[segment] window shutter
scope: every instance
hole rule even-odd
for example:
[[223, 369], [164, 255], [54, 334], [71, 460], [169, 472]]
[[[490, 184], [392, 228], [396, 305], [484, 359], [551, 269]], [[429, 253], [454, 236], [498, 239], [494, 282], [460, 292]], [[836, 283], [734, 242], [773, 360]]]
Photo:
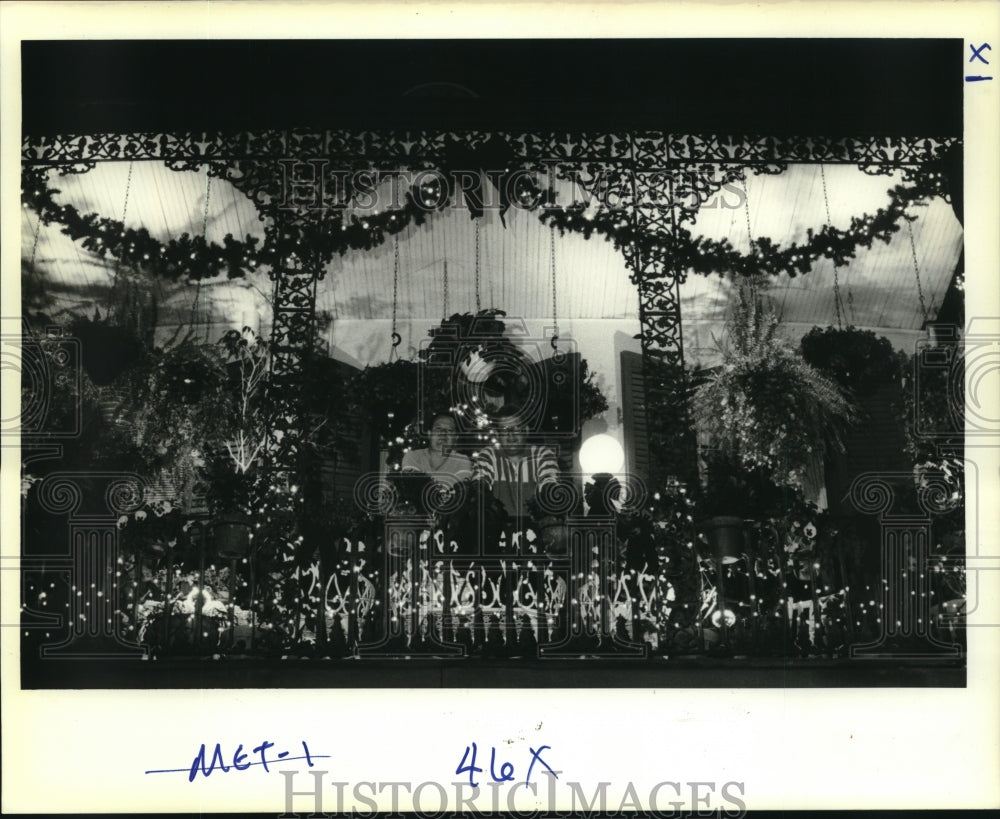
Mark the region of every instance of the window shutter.
[[629, 351], [623, 351], [620, 358], [621, 366], [621, 396], [627, 471], [647, 480], [650, 475], [649, 428], [648, 408], [641, 354]]

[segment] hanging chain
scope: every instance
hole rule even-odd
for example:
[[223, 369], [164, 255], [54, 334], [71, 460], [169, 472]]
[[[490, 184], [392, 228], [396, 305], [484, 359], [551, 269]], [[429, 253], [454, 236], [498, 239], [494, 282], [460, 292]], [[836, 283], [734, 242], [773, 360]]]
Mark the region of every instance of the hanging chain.
[[206, 170], [206, 192], [205, 205], [203, 217], [203, 233], [202, 238], [207, 240], [207, 229], [209, 216], [209, 212], [211, 183], [211, 178], [210, 171]]
[[553, 323], [553, 335], [551, 341], [551, 346], [555, 349], [559, 334], [557, 302], [556, 264], [555, 251], [555, 229], [554, 224], [550, 224], [550, 265], [552, 297]]
[[[843, 325], [842, 316], [842, 301], [839, 284], [839, 277], [837, 265], [834, 263], [834, 293], [837, 322], [838, 329], [842, 329]], [[820, 170], [824, 201], [827, 220], [827, 225], [832, 228], [832, 220], [829, 205], [828, 193], [824, 167], [822, 163], [819, 166]]]
[[[749, 243], [749, 253], [751, 257], [756, 257], [756, 244], [753, 239], [751, 225], [751, 221], [749, 201], [749, 169], [744, 169], [744, 207], [748, 239]], [[751, 276], [747, 277], [751, 290], [751, 294], [755, 300], [763, 279], [762, 271], [756, 265]], [[787, 285], [780, 310], [784, 310], [784, 298], [787, 298], [788, 289]]]
[[[203, 238], [207, 248], [207, 230], [209, 218], [211, 183], [211, 178], [210, 167], [206, 168], [206, 190], [205, 205], [203, 221]], [[206, 304], [204, 310], [205, 319], [204, 323], [205, 327], [205, 340], [208, 344], [210, 334], [209, 323], [211, 316], [210, 306]], [[199, 277], [198, 286], [199, 294], [201, 287], [201, 280]]]
[[129, 200], [133, 169], [133, 161], [130, 161], [128, 169], [127, 179], [122, 214], [122, 222], [124, 228], [125, 222]]
[[[36, 255], [39, 242], [42, 220], [40, 212], [37, 216], [36, 225], [34, 229], [33, 241], [29, 265], [29, 274], [40, 282], [41, 277], [35, 266]], [[34, 335], [29, 326], [28, 332]]]
[[[124, 241], [124, 235], [126, 228], [126, 217], [129, 200], [133, 169], [133, 161], [130, 161], [128, 170], [124, 200], [121, 220], [122, 224], [122, 231], [121, 240]], [[108, 298], [108, 311], [112, 308], [114, 295], [117, 289], [121, 262], [121, 257], [125, 248], [121, 248], [121, 250], [116, 254], [112, 286]]]
[[448, 269], [447, 261], [446, 258], [443, 262], [443, 318], [446, 319], [449, 317], [449, 292]]
[[913, 262], [920, 305], [925, 323], [929, 320], [929, 315], [921, 283], [920, 272], [913, 233], [912, 228], [912, 224], [909, 219], [906, 219], [912, 258]]
[[392, 343], [389, 360], [394, 361], [398, 357], [397, 348], [401, 342], [401, 337], [397, 331], [398, 278], [399, 276], [399, 240], [398, 233], [394, 235], [394, 256], [393, 279], [392, 311], [391, 328], [391, 339]]
[[[29, 274], [41, 281], [41, 276], [35, 267], [35, 263], [42, 222], [41, 214], [38, 213], [34, 232], [32, 248], [29, 265]], [[25, 333], [33, 337], [35, 333], [29, 322], [25, 327]]]
[[29, 265], [32, 274], [37, 276], [37, 272], [35, 270], [35, 263], [40, 234], [40, 230], [42, 222], [41, 216], [39, 213], [34, 231], [33, 242]]
[[750, 256], [755, 255], [756, 247], [752, 234], [749, 201], [749, 171], [744, 171], [744, 199], [746, 224], [749, 243]]
[[[206, 189], [205, 204], [203, 216], [203, 224], [202, 239], [207, 242], [207, 230], [210, 207], [210, 200], [211, 180], [210, 169], [206, 168]], [[196, 288], [190, 315], [190, 321], [193, 332], [199, 307], [201, 291], [201, 275], [196, 281]], [[206, 310], [205, 333], [205, 340], [208, 341], [209, 335], [208, 319], [209, 315]]]
[[475, 221], [475, 302], [476, 314], [478, 315], [481, 310], [480, 285], [481, 265], [480, 236], [480, 226], [477, 218]]
[[37, 220], [34, 232], [32, 249], [29, 263], [32, 273], [35, 273], [34, 268], [39, 241], [42, 222], [40, 210], [37, 214]]

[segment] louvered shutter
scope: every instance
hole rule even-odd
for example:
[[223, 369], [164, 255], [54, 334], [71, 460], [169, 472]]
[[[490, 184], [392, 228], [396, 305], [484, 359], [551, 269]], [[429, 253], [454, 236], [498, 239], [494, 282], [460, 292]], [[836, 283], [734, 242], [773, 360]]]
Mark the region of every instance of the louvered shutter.
[[625, 350], [621, 354], [621, 396], [627, 471], [647, 480], [650, 475], [649, 428], [648, 409], [641, 354]]

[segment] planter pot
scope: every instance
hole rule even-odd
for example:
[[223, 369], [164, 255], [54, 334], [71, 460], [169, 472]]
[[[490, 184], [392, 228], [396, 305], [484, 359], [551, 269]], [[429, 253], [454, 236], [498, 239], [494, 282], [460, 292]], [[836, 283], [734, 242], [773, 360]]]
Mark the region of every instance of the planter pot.
[[244, 557], [249, 553], [251, 524], [249, 519], [244, 515], [235, 513], [218, 516], [212, 525], [213, 540], [219, 555], [225, 558], [239, 558]]
[[121, 416], [121, 409], [127, 397], [127, 392], [123, 389], [118, 389], [106, 386], [101, 388], [99, 392], [98, 405], [102, 420], [108, 425], [120, 424], [125, 421]]
[[743, 518], [731, 516], [716, 516], [703, 522], [701, 528], [707, 539], [712, 551], [712, 555], [719, 563], [734, 563], [740, 560], [744, 552], [743, 533]]
[[569, 550], [568, 539], [568, 528], [562, 520], [550, 517], [542, 519], [538, 524], [538, 536], [544, 547], [545, 554], [558, 557], [567, 555]]

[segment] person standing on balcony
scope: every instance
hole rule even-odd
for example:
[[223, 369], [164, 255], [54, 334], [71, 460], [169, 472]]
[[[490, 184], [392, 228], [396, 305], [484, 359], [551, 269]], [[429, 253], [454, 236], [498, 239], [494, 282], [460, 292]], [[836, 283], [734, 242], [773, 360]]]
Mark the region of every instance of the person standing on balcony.
[[421, 473], [450, 487], [462, 480], [473, 476], [473, 464], [469, 457], [463, 454], [453, 451], [457, 432], [457, 423], [451, 413], [443, 412], [433, 416], [429, 433], [429, 444], [427, 448], [407, 451], [404, 455], [401, 464], [401, 473]]
[[529, 444], [523, 422], [511, 413], [501, 413], [498, 419], [497, 446], [483, 449], [474, 460], [475, 475], [489, 487], [497, 499], [501, 501], [511, 517], [520, 522], [531, 518], [528, 503], [542, 485], [559, 482], [559, 465], [554, 451], [549, 446]]

